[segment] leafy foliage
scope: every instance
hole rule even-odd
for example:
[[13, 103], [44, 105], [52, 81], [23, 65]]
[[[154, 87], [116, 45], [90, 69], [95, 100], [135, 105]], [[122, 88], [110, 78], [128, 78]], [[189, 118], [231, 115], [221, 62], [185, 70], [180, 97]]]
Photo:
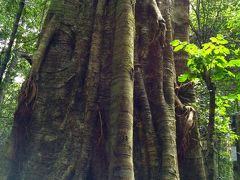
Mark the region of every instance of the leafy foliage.
[[199, 96], [197, 104], [200, 110], [200, 121], [203, 137], [205, 138], [207, 132], [208, 120], [208, 114], [206, 113], [209, 107], [207, 102], [209, 101], [208, 97], [210, 89], [203, 89], [204, 85], [210, 84], [214, 84], [218, 90], [216, 96], [215, 120], [214, 121], [216, 140], [218, 156], [219, 156], [219, 167], [223, 171], [218, 175], [223, 179], [232, 177], [232, 166], [230, 160], [229, 147], [239, 138], [231, 129], [230, 126], [231, 121], [229, 116], [239, 109], [232, 108], [234, 104], [238, 103], [240, 95], [239, 86], [239, 75], [240, 59], [239, 48], [236, 48], [236, 44], [231, 44], [221, 34], [217, 34], [215, 37], [211, 37], [209, 42], [203, 43], [200, 48], [194, 44], [177, 40], [174, 41], [170, 44], [174, 47], [174, 51], [178, 51], [181, 50], [187, 52], [189, 56], [187, 64], [189, 71], [179, 76], [177, 81], [182, 82], [189, 80], [195, 81], [198, 85], [198, 93], [200, 88], [202, 91]]
[[[205, 73], [211, 76], [214, 81], [234, 79], [237, 77], [234, 73], [232, 67], [239, 67], [240, 63], [240, 59], [232, 59], [237, 56], [239, 58], [239, 49], [231, 49], [227, 47], [228, 41], [220, 33], [215, 37], [210, 38], [210, 42], [205, 43], [199, 48], [194, 44], [178, 41], [180, 40], [175, 40], [170, 44], [174, 47], [174, 51], [183, 50], [189, 54], [189, 58], [187, 64], [191, 72], [182, 75], [177, 79], [181, 82], [185, 82], [187, 80], [200, 80]], [[231, 58], [229, 61], [228, 58]]]
[[[9, 134], [12, 124], [13, 115], [17, 104], [18, 93], [22, 83], [28, 73], [30, 66], [28, 62], [22, 57], [22, 53], [31, 56], [35, 50], [37, 46], [37, 41], [44, 18], [47, 11], [49, 0], [30, 0], [26, 2], [22, 18], [21, 19], [18, 30], [14, 45], [11, 54], [11, 59], [8, 65], [5, 73], [4, 82], [1, 87], [3, 90], [2, 99], [0, 98], [1, 103], [0, 104], [0, 144], [4, 143]], [[5, 1], [0, 1], [0, 51], [2, 55], [0, 57], [0, 66], [4, 55], [4, 49], [7, 45], [16, 14], [18, 10], [18, 0], [9, 0]]]
[[191, 21], [190, 25], [192, 31], [191, 40], [199, 46], [203, 43], [208, 42], [209, 38], [214, 36], [217, 34], [222, 34], [226, 35], [227, 39], [232, 41], [236, 43], [237, 41], [232, 40], [240, 38], [236, 35], [239, 33], [236, 28], [239, 26], [239, 18], [240, 2], [237, 0], [216, 0], [212, 1], [204, 0], [191, 0]]

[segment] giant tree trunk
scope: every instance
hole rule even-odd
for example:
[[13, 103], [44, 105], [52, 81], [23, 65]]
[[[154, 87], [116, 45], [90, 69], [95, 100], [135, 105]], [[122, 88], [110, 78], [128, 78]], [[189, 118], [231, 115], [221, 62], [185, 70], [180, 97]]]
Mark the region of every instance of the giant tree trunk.
[[162, 179], [167, 180], [180, 179], [179, 175], [176, 138], [175, 97], [175, 73], [173, 53], [170, 44], [172, 37], [172, 5], [170, 0], [144, 0], [135, 2], [128, 0], [70, 0], [53, 0], [44, 26], [38, 49], [34, 56], [31, 71], [28, 78], [22, 87], [13, 127], [9, 152], [10, 163], [5, 178], [12, 180], [61, 179], [65, 180], [76, 179], [114, 179], [129, 180], [135, 179], [148, 180]]

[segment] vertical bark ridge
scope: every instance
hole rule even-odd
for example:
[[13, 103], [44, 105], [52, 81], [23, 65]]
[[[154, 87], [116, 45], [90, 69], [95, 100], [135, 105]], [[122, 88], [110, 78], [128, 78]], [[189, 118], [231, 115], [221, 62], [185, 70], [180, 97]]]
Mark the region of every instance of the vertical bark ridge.
[[80, 156], [78, 160], [76, 175], [80, 177], [80, 179], [86, 179], [88, 170], [90, 163], [90, 156], [92, 148], [92, 139], [94, 123], [96, 123], [97, 109], [98, 89], [99, 85], [100, 63], [100, 57], [102, 42], [102, 36], [103, 16], [103, 12], [104, 14], [106, 0], [99, 0], [97, 6], [96, 11], [94, 28], [93, 32], [90, 53], [90, 57], [88, 66], [88, 70], [86, 80], [85, 90], [86, 94], [86, 102], [84, 122], [84, 131], [82, 134], [83, 142], [80, 153]]
[[156, 134], [153, 126], [152, 119], [151, 111], [144, 83], [140, 67], [135, 70], [135, 96], [137, 103], [138, 101], [137, 105], [141, 107], [139, 107], [140, 115], [140, 119], [142, 122], [142, 126], [145, 128], [142, 128], [143, 133], [145, 136], [144, 141], [145, 139], [144, 143], [146, 147], [147, 161], [148, 173], [147, 178], [150, 179], [155, 179], [160, 176], [159, 175], [159, 170], [160, 172], [159, 165], [159, 158], [158, 156]]
[[[80, 24], [77, 25], [80, 27], [75, 29], [75, 36], [76, 40], [75, 47], [72, 58], [74, 70], [73, 69], [74, 74], [74, 78], [75, 82], [72, 87], [72, 95], [70, 95], [70, 102], [67, 114], [66, 114], [64, 119], [60, 126], [60, 130], [64, 132], [67, 136], [66, 141], [57, 161], [55, 164], [56, 169], [58, 173], [54, 173], [52, 176], [58, 174], [58, 177], [64, 177], [61, 179], [70, 179], [74, 177], [76, 173], [76, 169], [80, 152], [83, 142], [82, 133], [84, 130], [84, 108], [86, 105], [84, 94], [86, 90], [85, 86], [87, 70], [86, 69], [89, 63], [89, 53], [91, 44], [90, 42], [92, 34], [92, 27], [89, 21], [93, 15], [93, 11], [89, 11], [85, 18], [87, 18]], [[85, 30], [79, 28], [85, 26]]]
[[173, 40], [172, 35], [173, 32], [171, 23], [171, 11], [170, 4], [167, 4], [164, 15], [166, 22], [166, 38], [165, 45], [163, 49], [163, 55], [164, 61], [163, 59], [164, 73], [164, 81], [163, 79], [164, 93], [165, 99], [167, 104], [173, 106], [173, 105], [175, 101], [175, 90], [174, 86], [175, 80], [176, 73], [175, 75], [174, 60], [172, 48], [170, 44], [171, 41]]
[[134, 175], [136, 179], [144, 179], [142, 180], [148, 179], [149, 175], [148, 170], [148, 161], [147, 157], [146, 148], [145, 141], [146, 143], [145, 135], [143, 131], [143, 125], [142, 120], [139, 115], [140, 115], [140, 110], [139, 112], [136, 108], [134, 111], [135, 116], [133, 117], [135, 118], [134, 125], [134, 156], [133, 160], [134, 164]]
[[[157, 143], [158, 150], [158, 154], [161, 154], [162, 151], [164, 151], [161, 144], [160, 134], [162, 133], [160, 128], [159, 128], [161, 124], [161, 120], [164, 116], [163, 110], [165, 99], [164, 100], [163, 87], [163, 63], [162, 52], [162, 48], [157, 38], [156, 40], [150, 43], [149, 44], [149, 52], [146, 59], [146, 66], [144, 66], [145, 88], [146, 86], [147, 98], [148, 96], [150, 106], [154, 129], [156, 133], [157, 137]], [[159, 158], [160, 170], [162, 167], [162, 157]]]
[[110, 112], [110, 87], [112, 76], [112, 66], [113, 48], [114, 34], [115, 18], [114, 20], [115, 14], [115, 0], [110, 0], [106, 2], [106, 6], [104, 16], [103, 39], [102, 50], [102, 54], [100, 60], [101, 68], [98, 103], [99, 109], [101, 115], [101, 119], [99, 119], [98, 124], [102, 122], [102, 126], [97, 127], [96, 131], [98, 131], [97, 137], [95, 140], [95, 147], [93, 153], [93, 157], [91, 165], [91, 171], [94, 177], [93, 179], [108, 179], [109, 157], [110, 151], [109, 146], [110, 136], [110, 128], [111, 130], [110, 121], [110, 116], [109, 118]]
[[160, 179], [179, 179], [179, 175], [177, 162], [176, 147], [176, 124], [174, 106], [174, 85], [175, 75], [173, 65], [174, 65], [173, 61], [173, 57], [172, 50], [170, 44], [172, 38], [171, 15], [171, 6], [170, 1], [166, 1], [158, 4], [159, 8], [163, 9], [163, 17], [166, 23], [166, 36], [162, 52], [163, 59], [162, 64], [163, 62], [163, 71], [162, 69], [163, 77], [163, 93], [164, 99], [162, 102], [165, 104], [161, 107], [158, 108], [162, 108], [162, 113], [161, 118], [158, 123], [158, 131], [160, 131], [158, 137], [160, 141], [161, 145], [161, 170]]
[[134, 180], [133, 158], [133, 112], [133, 70], [134, 48], [134, 35], [135, 37], [134, 27], [135, 23], [132, 4], [131, 1], [126, 0], [122, 0], [116, 2], [116, 11], [115, 18], [116, 24], [114, 37], [113, 60], [112, 69], [113, 75], [111, 85], [111, 113], [110, 111], [111, 130], [110, 157], [109, 178], [110, 180], [117, 179], [125, 179]]

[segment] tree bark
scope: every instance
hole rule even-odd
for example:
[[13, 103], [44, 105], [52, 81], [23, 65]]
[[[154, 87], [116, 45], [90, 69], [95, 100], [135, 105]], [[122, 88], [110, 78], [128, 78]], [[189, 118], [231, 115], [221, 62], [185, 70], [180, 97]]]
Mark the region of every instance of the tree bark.
[[207, 148], [206, 157], [207, 175], [209, 180], [213, 180], [217, 179], [218, 175], [218, 169], [216, 159], [217, 153], [216, 155], [215, 143], [216, 139], [215, 134], [215, 119], [216, 97], [216, 87], [211, 78], [209, 74], [211, 73], [209, 71], [205, 71], [202, 76], [205, 83], [209, 92], [209, 117], [207, 131], [208, 131], [207, 140]]
[[123, 0], [116, 3], [115, 22], [115, 26], [113, 50], [112, 75], [111, 89], [110, 122], [110, 128], [111, 126], [110, 135], [110, 160], [109, 175], [108, 179], [127, 179], [132, 180], [134, 179], [133, 154], [132, 150], [133, 150], [133, 78], [134, 43], [134, 26], [135, 22], [134, 15], [134, 11], [132, 2], [128, 0]]
[[215, 134], [215, 119], [216, 99], [216, 87], [211, 78], [209, 74], [210, 74], [210, 72], [206, 70], [207, 71], [203, 72], [202, 77], [207, 87], [209, 94], [209, 114], [207, 132], [208, 130], [207, 139], [207, 145], [206, 160], [207, 172], [208, 179], [213, 180], [217, 179], [218, 175], [218, 169], [216, 159], [216, 155], [215, 143], [216, 139]]
[[[192, 127], [188, 127], [188, 123], [184, 117], [183, 112], [186, 113], [183, 109], [187, 106], [191, 107], [191, 103], [195, 102], [194, 86], [190, 83], [185, 84], [177, 83], [179, 87], [176, 88], [177, 94], [182, 104], [179, 111], [179, 102], [176, 108], [177, 110], [176, 119], [177, 117], [177, 136], [179, 168], [180, 174], [181, 179], [195, 179], [204, 180], [208, 177], [206, 177], [204, 161], [202, 154], [202, 150], [200, 144], [200, 136], [197, 123], [197, 119], [195, 115], [193, 117], [193, 123]], [[190, 23], [189, 14], [189, 8], [190, 4], [189, 0], [175, 0], [174, 3], [173, 21], [174, 31], [174, 39], [177, 39], [181, 41], [189, 41], [189, 21]], [[187, 61], [188, 57], [187, 53], [182, 50], [174, 53], [174, 57], [176, 70], [176, 75], [178, 76], [188, 71], [187, 65]], [[190, 111], [191, 114], [196, 112]]]
[[[234, 162], [234, 180], [235, 180], [239, 179], [240, 175], [240, 152], [239, 154], [240, 150], [240, 141], [238, 140], [237, 139], [236, 146], [237, 156], [237, 160], [238, 161]], [[236, 113], [233, 117], [234, 120], [235, 118], [235, 127], [232, 128], [234, 128], [237, 135], [240, 135], [240, 114], [238, 113]]]
[[216, 103], [215, 105], [216, 87], [215, 89], [214, 85], [210, 85], [208, 89], [209, 91], [209, 96], [210, 100], [209, 105], [209, 118], [208, 127], [208, 131], [207, 148], [207, 155], [206, 159], [208, 172], [208, 178], [209, 180], [213, 180], [217, 179], [217, 170], [218, 170], [217, 166], [216, 157], [215, 140], [214, 136], [215, 132], [215, 113]]
[[173, 4], [168, 0], [164, 1], [154, 0], [133, 1], [125, 0], [101, 0], [95, 1], [87, 0], [81, 1], [77, 0], [67, 1], [53, 0], [50, 7], [42, 32], [38, 48], [33, 58], [33, 64], [28, 78], [23, 85], [19, 98], [19, 104], [16, 110], [9, 149], [9, 165], [5, 172], [7, 179], [16, 180], [60, 179], [64, 180], [87, 179], [144, 179], [159, 179], [170, 180], [179, 179], [176, 137], [175, 98], [175, 76], [173, 52], [170, 44], [173, 35], [172, 26], [172, 11]]

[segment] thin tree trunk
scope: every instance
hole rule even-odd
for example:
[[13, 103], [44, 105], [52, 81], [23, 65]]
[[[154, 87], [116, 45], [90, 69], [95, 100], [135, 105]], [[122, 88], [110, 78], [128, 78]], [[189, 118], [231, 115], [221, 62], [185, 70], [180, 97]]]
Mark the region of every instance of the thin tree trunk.
[[12, 57], [12, 59], [9, 63], [9, 67], [6, 71], [4, 79], [2, 82], [1, 86], [0, 87], [0, 104], [3, 103], [4, 98], [5, 94], [5, 91], [6, 85], [10, 84], [12, 82], [11, 77], [12, 74], [11, 74], [13, 70], [14, 70], [17, 65], [17, 57]]
[[215, 119], [216, 97], [216, 87], [211, 78], [209, 75], [210, 72], [206, 71], [205, 71], [202, 76], [205, 83], [209, 92], [209, 113], [208, 126], [207, 147], [206, 162], [207, 170], [208, 174], [207, 175], [209, 180], [216, 180], [218, 176], [217, 172], [218, 170], [216, 159], [215, 144], [216, 139], [215, 134]]
[[0, 86], [2, 86], [3, 76], [6, 70], [8, 64], [11, 58], [11, 52], [16, 36], [20, 21], [24, 8], [25, 4], [25, 0], [21, 0], [19, 3], [19, 6], [18, 11], [16, 15], [12, 30], [8, 44], [6, 49], [4, 58], [1, 60], [0, 73]]
[[216, 159], [215, 144], [215, 140], [214, 136], [215, 132], [215, 111], [216, 105], [215, 103], [216, 89], [213, 84], [212, 84], [208, 86], [210, 100], [209, 103], [209, 117], [208, 128], [207, 151], [207, 155], [206, 160], [208, 172], [208, 179], [211, 180], [216, 180], [217, 178], [217, 171], [218, 171]]

